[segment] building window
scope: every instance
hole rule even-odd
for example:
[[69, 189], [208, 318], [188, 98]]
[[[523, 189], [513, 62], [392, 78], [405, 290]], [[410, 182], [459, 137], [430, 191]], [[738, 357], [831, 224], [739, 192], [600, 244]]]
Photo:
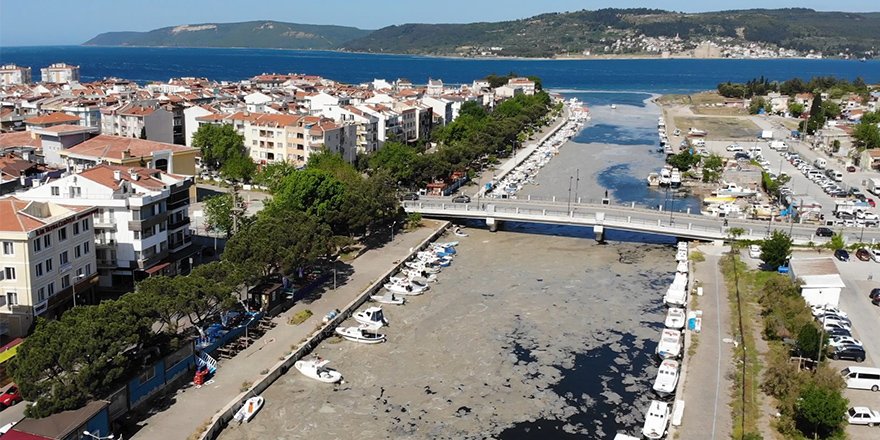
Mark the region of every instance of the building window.
[[17, 299], [17, 293], [15, 292], [8, 292], [6, 293], [7, 305], [10, 307], [18, 304]]
[[38, 278], [39, 277], [43, 275], [43, 263], [37, 263], [35, 267], [35, 274]]
[[54, 196], [60, 196], [60, 188], [57, 186], [52, 186], [51, 189], [51, 195]]
[[38, 252], [41, 251], [42, 247], [42, 244], [39, 238], [38, 238], [34, 240], [33, 245], [34, 252]]
[[65, 241], [67, 238], [66, 227], [65, 227], [58, 230], [58, 237], [59, 241]]
[[91, 265], [89, 264], [88, 263], [85, 267], [85, 275], [87, 276], [91, 275]]
[[59, 265], [62, 266], [68, 263], [69, 261], [68, 253], [69, 252], [65, 251], [59, 255]]
[[5, 279], [8, 280], [15, 280], [16, 278], [15, 268], [13, 267], [6, 267], [4, 270]]
[[52, 271], [53, 269], [53, 261], [50, 257], [50, 259], [45, 260], [45, 269], [47, 273]]
[[82, 275], [83, 277], [83, 268], [78, 268], [76, 271], [76, 276], [78, 280]]
[[82, 229], [83, 231], [87, 231], [90, 229], [90, 225], [89, 220], [88, 218], [84, 219], [83, 219], [81, 223], [82, 225]]
[[50, 234], [46, 234], [43, 238], [43, 247], [48, 248], [51, 246], [51, 236]]
[[70, 275], [64, 275], [61, 280], [61, 285], [62, 289], [66, 288], [70, 286]]
[[47, 284], [47, 293], [49, 297], [53, 296], [55, 294], [54, 283], [54, 282]]
[[78, 244], [74, 249], [74, 252], [75, 258], [80, 258], [81, 256], [81, 248]]
[[8, 241], [4, 241], [3, 244], [3, 254], [6, 255], [14, 255], [14, 246], [13, 242]]
[[79, 223], [74, 223], [73, 226], [73, 235], [78, 235], [80, 232], [80, 227]]
[[70, 198], [82, 197], [81, 196], [81, 188], [79, 187], [69, 187]]
[[83, 254], [88, 255], [90, 252], [90, 244], [89, 242], [85, 242], [84, 244], [83, 242]]
[[46, 300], [46, 292], [45, 287], [42, 287], [38, 289], [38, 298], [39, 302], [42, 302]]
[[140, 231], [133, 231], [133, 233], [134, 239], [140, 239]]

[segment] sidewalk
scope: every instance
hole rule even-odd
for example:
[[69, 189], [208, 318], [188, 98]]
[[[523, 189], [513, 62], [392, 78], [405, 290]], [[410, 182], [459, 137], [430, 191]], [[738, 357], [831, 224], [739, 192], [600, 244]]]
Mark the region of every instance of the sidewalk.
[[728, 248], [705, 245], [698, 248], [705, 256], [705, 261], [694, 264], [694, 277], [702, 283], [704, 295], [696, 298], [698, 303], [697, 309], [702, 310], [702, 327], [698, 337], [698, 344], [695, 354], [688, 359], [688, 365], [679, 399], [685, 401], [684, 415], [682, 425], [678, 430], [682, 439], [695, 439], [718, 440], [730, 438], [732, 421], [729, 405], [731, 384], [726, 375], [731, 364], [732, 347], [721, 340], [729, 337], [730, 314], [726, 288], [718, 266], [723, 250]]
[[[431, 235], [440, 223], [426, 220], [425, 227], [413, 232], [396, 234], [393, 242], [369, 251], [351, 263], [352, 272], [347, 280], [334, 291], [331, 283], [325, 287], [320, 298], [308, 304], [300, 303], [272, 320], [278, 324], [250, 347], [233, 358], [220, 363], [213, 383], [198, 389], [191, 386], [184, 387], [166, 399], [153, 404], [153, 414], [138, 423], [138, 427], [126, 427], [125, 439], [181, 439], [189, 436], [238, 395], [244, 382], [254, 382], [261, 377], [261, 372], [273, 366], [312, 332], [328, 310], [341, 309], [356, 297], [372, 282], [391, 267], [393, 263], [406, 257], [412, 248]], [[293, 313], [309, 308], [314, 314], [309, 320], [299, 326], [289, 326], [286, 321]]]

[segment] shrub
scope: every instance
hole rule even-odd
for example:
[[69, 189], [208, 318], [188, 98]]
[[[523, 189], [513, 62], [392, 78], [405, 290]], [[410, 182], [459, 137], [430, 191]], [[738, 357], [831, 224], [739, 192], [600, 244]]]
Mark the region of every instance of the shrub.
[[293, 325], [297, 325], [301, 324], [310, 318], [313, 314], [312, 310], [306, 309], [296, 313], [289, 319], [288, 324]]

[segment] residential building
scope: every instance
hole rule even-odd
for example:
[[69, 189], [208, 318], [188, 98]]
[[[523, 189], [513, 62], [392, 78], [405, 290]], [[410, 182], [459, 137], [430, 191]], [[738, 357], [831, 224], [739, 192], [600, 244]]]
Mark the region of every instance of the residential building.
[[101, 134], [70, 147], [59, 150], [60, 163], [77, 165], [85, 167], [103, 163], [128, 167], [143, 167], [161, 170], [169, 173], [188, 176], [195, 176], [195, 164], [199, 149], [184, 146], [139, 139]]
[[58, 112], [45, 115], [29, 118], [24, 121], [27, 129], [32, 130], [38, 128], [45, 128], [58, 125], [78, 125], [80, 121], [80, 118], [66, 113]]
[[97, 127], [93, 127], [77, 125], [62, 124], [39, 128], [31, 128], [30, 133], [37, 139], [39, 139], [39, 145], [42, 151], [43, 159], [45, 163], [53, 166], [62, 167], [66, 166], [66, 161], [61, 158], [61, 151], [83, 142], [98, 134], [99, 130]]
[[346, 106], [340, 109], [340, 121], [344, 124], [352, 124], [356, 127], [355, 130], [356, 135], [355, 146], [358, 154], [368, 154], [377, 151], [381, 146], [379, 139], [379, 118], [374, 115], [367, 113], [355, 106]]
[[[102, 109], [101, 122], [101, 130], [102, 134], [144, 139], [166, 143], [174, 143], [175, 137], [175, 122], [176, 116], [164, 106], [156, 106], [149, 103], [140, 103], [138, 104], [127, 104], [117, 108], [108, 108]], [[183, 144], [183, 117], [182, 112], [179, 116], [179, 136]]]
[[442, 95], [444, 91], [444, 84], [442, 80], [429, 79], [427, 86], [426, 94], [429, 96], [434, 96], [434, 97]]
[[530, 96], [535, 94], [536, 90], [536, 83], [528, 78], [519, 77], [517, 78], [512, 78], [508, 80], [508, 85], [514, 88], [521, 89], [524, 94]]
[[63, 84], [73, 82], [79, 82], [80, 78], [80, 70], [79, 66], [75, 66], [62, 63], [56, 63], [41, 69], [41, 79], [43, 83]]
[[36, 155], [33, 148], [17, 148], [15, 149], [3, 150], [0, 156], [0, 195], [9, 194], [26, 185], [30, 184], [31, 179], [40, 177], [47, 171], [47, 167], [35, 161]]
[[75, 290], [78, 303], [89, 302], [92, 294], [92, 287], [97, 280], [97, 266], [94, 243], [95, 237], [92, 221], [96, 208], [89, 206], [68, 206], [50, 202], [27, 201], [14, 197], [0, 198], [0, 295], [0, 331], [5, 331], [10, 338], [19, 337], [27, 334], [37, 316], [52, 318], [73, 304]]
[[0, 86], [30, 84], [32, 81], [32, 77], [31, 68], [29, 67], [18, 66], [14, 64], [9, 64], [0, 66]]
[[63, 204], [67, 206], [94, 207], [94, 243], [101, 288], [130, 288], [133, 281], [157, 274], [172, 275], [189, 272], [190, 258], [195, 251], [191, 237], [188, 209], [195, 189], [191, 177], [170, 174], [157, 169], [101, 164], [78, 173], [73, 173], [18, 194], [21, 199]]
[[209, 108], [204, 106], [195, 105], [186, 108], [183, 110], [184, 128], [184, 145], [188, 146], [192, 146], [192, 139], [199, 127], [200, 123], [198, 118], [214, 114], [214, 111]]

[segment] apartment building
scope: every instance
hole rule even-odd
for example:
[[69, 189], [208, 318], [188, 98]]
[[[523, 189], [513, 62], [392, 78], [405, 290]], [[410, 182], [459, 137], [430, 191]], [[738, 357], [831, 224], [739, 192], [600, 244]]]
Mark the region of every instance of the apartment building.
[[18, 194], [21, 199], [62, 204], [67, 206], [94, 207], [93, 216], [94, 232], [93, 236], [99, 285], [107, 289], [130, 289], [133, 282], [153, 275], [175, 275], [188, 272], [190, 268], [190, 257], [196, 252], [192, 242], [188, 209], [195, 189], [191, 178], [167, 173], [157, 169], [102, 164], [75, 174], [71, 174]]
[[0, 199], [0, 294], [0, 332], [3, 338], [25, 337], [37, 316], [52, 318], [73, 305], [75, 300], [79, 305], [93, 300], [93, 286], [97, 280], [97, 267], [92, 218], [97, 209], [89, 206], [71, 206], [48, 202], [27, 201], [14, 197]]
[[32, 75], [31, 68], [29, 67], [18, 66], [14, 64], [9, 64], [0, 66], [0, 86], [30, 84], [32, 81]]
[[103, 163], [128, 167], [143, 167], [155, 169], [174, 174], [189, 176], [195, 175], [195, 163], [199, 150], [195, 148], [127, 137], [113, 136], [102, 134], [84, 141], [80, 140], [71, 146], [66, 146], [65, 137], [60, 137], [62, 144], [57, 147], [50, 147], [46, 145], [47, 139], [43, 138], [43, 150], [48, 164], [57, 154], [59, 163], [67, 165], [77, 165], [84, 168]]
[[377, 151], [381, 146], [379, 139], [379, 118], [360, 109], [354, 106], [346, 106], [340, 109], [340, 121], [344, 124], [350, 124], [355, 126], [355, 147], [358, 154], [368, 154]]
[[144, 139], [159, 142], [171, 144], [181, 144], [185, 142], [183, 110], [172, 106], [160, 106], [149, 103], [139, 103], [101, 109], [101, 130], [102, 134]]
[[66, 64], [64, 63], [56, 63], [41, 69], [41, 79], [43, 83], [63, 84], [73, 82], [79, 82], [80, 78], [80, 67]]

